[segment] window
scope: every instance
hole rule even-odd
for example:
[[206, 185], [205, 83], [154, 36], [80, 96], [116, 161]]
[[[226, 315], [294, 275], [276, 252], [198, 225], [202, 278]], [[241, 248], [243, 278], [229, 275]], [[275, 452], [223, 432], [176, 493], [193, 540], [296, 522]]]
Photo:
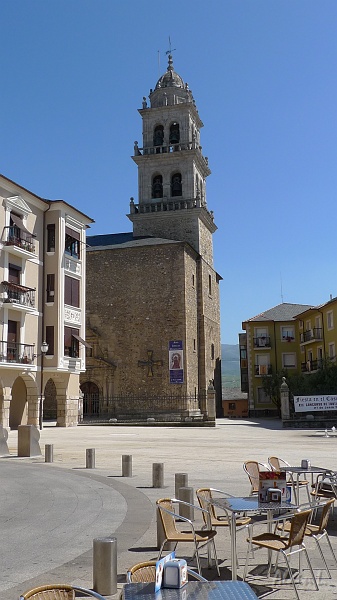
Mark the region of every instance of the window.
[[75, 358], [79, 357], [79, 340], [74, 337], [74, 335], [79, 336], [79, 330], [74, 328], [68, 327], [64, 327], [64, 355]]
[[180, 173], [176, 173], [172, 175], [171, 182], [171, 196], [174, 197], [181, 196], [182, 194], [182, 177]]
[[175, 122], [170, 127], [170, 135], [169, 140], [170, 144], [179, 144], [180, 138], [180, 133], [179, 124]]
[[228, 407], [229, 410], [236, 410], [236, 403], [234, 402], [229, 402]]
[[79, 280], [73, 278], [65, 275], [65, 294], [64, 298], [65, 304], [70, 306], [79, 307], [79, 294], [80, 284]]
[[80, 233], [73, 230], [67, 227], [65, 229], [65, 253], [75, 258], [80, 259]]
[[335, 358], [335, 343], [333, 342], [331, 343], [329, 343], [328, 351], [329, 353], [329, 358], [332, 360], [336, 359]]
[[55, 252], [55, 224], [50, 224], [48, 225], [47, 226], [47, 252]]
[[54, 355], [54, 326], [46, 326], [46, 335], [45, 339], [47, 344], [48, 344], [48, 350], [46, 354], [49, 355]]
[[270, 399], [268, 395], [266, 393], [264, 389], [265, 388], [260, 387], [258, 388], [257, 389], [258, 403], [261, 404], [268, 404], [270, 403]]
[[152, 198], [162, 198], [163, 196], [163, 179], [161, 175], [156, 175], [153, 177], [152, 184]]
[[283, 353], [282, 356], [282, 367], [285, 368], [296, 368], [296, 353]]
[[54, 302], [55, 288], [55, 275], [53, 274], [47, 274], [47, 292], [46, 301], [49, 302]]
[[20, 284], [20, 278], [21, 268], [17, 266], [10, 263], [9, 262], [8, 277], [8, 281], [11, 283]]
[[211, 360], [214, 360], [215, 354], [215, 348], [213, 342], [211, 345]]
[[283, 326], [285, 327], [281, 327], [281, 337], [282, 341], [286, 341], [288, 342], [293, 341], [295, 337], [294, 328], [293, 326]]
[[212, 279], [210, 274], [209, 277], [209, 283], [208, 285], [209, 289], [208, 291], [209, 295], [212, 295]]
[[327, 326], [328, 330], [329, 330], [333, 329], [334, 325], [333, 324], [333, 312], [331, 311], [330, 310], [327, 314]]
[[196, 275], [192, 274], [192, 286], [195, 287], [195, 276]]
[[193, 351], [196, 351], [196, 339], [193, 339]]

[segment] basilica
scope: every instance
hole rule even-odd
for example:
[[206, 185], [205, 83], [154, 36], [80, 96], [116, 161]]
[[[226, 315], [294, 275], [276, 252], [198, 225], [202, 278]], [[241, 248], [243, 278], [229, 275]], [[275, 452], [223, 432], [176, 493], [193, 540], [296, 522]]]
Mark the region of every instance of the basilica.
[[202, 153], [200, 131], [203, 126], [192, 92], [174, 68], [172, 58], [169, 54], [167, 69], [150, 92], [148, 99], [144, 97], [139, 112], [142, 122], [142, 142], [134, 142], [133, 160], [138, 170], [138, 199], [130, 198], [128, 217], [132, 225], [131, 232], [87, 236], [86, 305], [86, 371], [81, 376], [81, 389], [83, 396], [83, 419], [101, 419], [111, 421], [157, 420], [182, 422], [208, 420], [208, 400], [210, 389], [215, 397], [217, 414], [221, 414], [221, 361], [219, 283], [222, 277], [214, 270], [212, 237], [216, 230], [213, 213], [208, 207], [206, 195], [206, 179], [210, 172], [208, 160]]

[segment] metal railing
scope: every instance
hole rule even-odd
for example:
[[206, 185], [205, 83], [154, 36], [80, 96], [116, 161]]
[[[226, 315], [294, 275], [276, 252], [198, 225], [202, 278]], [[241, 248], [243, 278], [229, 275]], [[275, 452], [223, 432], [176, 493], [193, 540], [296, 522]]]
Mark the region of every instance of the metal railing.
[[35, 290], [31, 289], [29, 290], [19, 289], [19, 286], [12, 285], [9, 283], [3, 282], [4, 290], [6, 292], [6, 296], [4, 299], [4, 303], [13, 303], [22, 305], [27, 307], [34, 308], [35, 306]]
[[144, 419], [154, 416], [154, 417], [166, 414], [174, 414], [180, 417], [192, 411], [196, 412], [200, 410], [201, 403], [206, 401], [206, 396], [201, 394], [199, 396], [189, 395], [142, 396], [134, 395], [100, 397], [96, 394], [85, 394], [83, 400], [83, 419], [98, 418], [106, 420], [114, 418], [134, 418]]
[[0, 342], [0, 363], [13, 363], [28, 364], [32, 364], [34, 357], [34, 345], [30, 345], [14, 342], [10, 342], [2, 340]]
[[272, 365], [270, 364], [266, 365], [255, 365], [254, 367], [256, 376], [271, 375], [272, 373]]
[[29, 236], [29, 234], [21, 231], [19, 227], [15, 226], [8, 226], [4, 228], [4, 237], [3, 241], [5, 245], [13, 245], [22, 249], [30, 252], [35, 254], [35, 247], [33, 241], [33, 236]]
[[270, 336], [262, 336], [260, 337], [254, 337], [253, 339], [253, 343], [255, 348], [261, 348], [266, 347], [270, 348], [271, 346]]
[[315, 328], [308, 330], [300, 334], [300, 343], [303, 343], [315, 340], [321, 340], [323, 339], [322, 334], [322, 328]]

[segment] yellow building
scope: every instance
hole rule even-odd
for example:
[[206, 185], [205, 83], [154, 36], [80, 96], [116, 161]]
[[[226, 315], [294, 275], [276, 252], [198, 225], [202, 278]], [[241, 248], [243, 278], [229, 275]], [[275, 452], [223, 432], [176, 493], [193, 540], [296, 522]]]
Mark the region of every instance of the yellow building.
[[276, 407], [266, 394], [262, 384], [262, 378], [266, 375], [271, 375], [284, 369], [291, 375], [300, 371], [302, 358], [300, 343], [300, 320], [296, 317], [301, 313], [312, 310], [310, 306], [298, 304], [283, 303], [243, 322], [242, 327], [246, 334], [240, 334], [239, 342], [240, 346], [240, 356], [242, 391], [248, 392], [248, 407], [250, 416], [266, 415], [276, 413]]
[[330, 300], [324, 304], [313, 307], [309, 307], [304, 311], [297, 315], [296, 320], [298, 324], [300, 348], [301, 354], [301, 371], [305, 373], [315, 371], [322, 365], [322, 361], [326, 359], [335, 360], [336, 354], [337, 332], [337, 298], [330, 298]]
[[93, 220], [65, 202], [45, 200], [0, 174], [0, 221], [2, 236], [0, 242], [0, 332], [0, 425], [16, 429], [21, 424], [42, 425], [42, 410], [45, 402], [45, 415], [55, 419], [59, 426], [77, 425], [79, 409], [79, 374], [85, 370], [85, 264], [86, 229]]

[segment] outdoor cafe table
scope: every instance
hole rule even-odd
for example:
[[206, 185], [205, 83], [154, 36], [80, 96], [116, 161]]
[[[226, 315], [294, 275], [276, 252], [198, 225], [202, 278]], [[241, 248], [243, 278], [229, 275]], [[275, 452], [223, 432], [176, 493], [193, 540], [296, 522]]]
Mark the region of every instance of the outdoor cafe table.
[[190, 581], [180, 589], [166, 588], [161, 588], [156, 594], [154, 590], [154, 583], [134, 583], [126, 584], [123, 589], [123, 599], [126, 600], [257, 600], [258, 597], [247, 583], [240, 581], [210, 581], [208, 582]]
[[[281, 467], [281, 471], [289, 473], [291, 478], [294, 483], [294, 490], [295, 502], [299, 503], [300, 478], [302, 474], [311, 475], [311, 482], [313, 485], [313, 478], [315, 474], [316, 476], [331, 473], [330, 469], [313, 466], [301, 467], [303, 466], [290, 466], [286, 465]], [[294, 476], [297, 478], [294, 481]]]
[[213, 497], [209, 502], [210, 504], [231, 514], [230, 520], [231, 546], [231, 561], [232, 581], [237, 581], [237, 556], [236, 519], [238, 513], [252, 513], [267, 514], [268, 528], [270, 531], [274, 512], [281, 510], [285, 510], [292, 511], [296, 509], [297, 505], [285, 501], [277, 502], [260, 502], [257, 495], [256, 496], [244, 497], [230, 497], [226, 498], [222, 497]]

